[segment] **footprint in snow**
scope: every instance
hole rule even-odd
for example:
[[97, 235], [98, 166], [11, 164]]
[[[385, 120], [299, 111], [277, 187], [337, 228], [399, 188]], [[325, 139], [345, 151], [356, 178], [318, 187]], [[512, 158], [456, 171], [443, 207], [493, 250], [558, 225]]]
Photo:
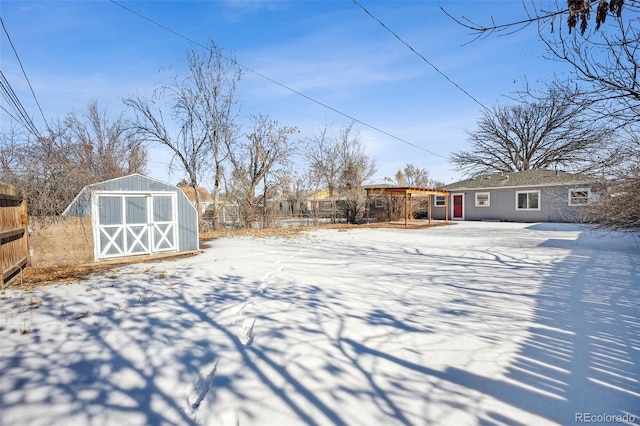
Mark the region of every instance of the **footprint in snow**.
[[209, 364], [200, 370], [198, 377], [198, 379], [195, 384], [189, 387], [186, 399], [186, 406], [183, 408], [186, 414], [193, 418], [195, 417], [200, 406], [200, 405], [210, 390], [217, 370], [218, 360], [213, 363]]
[[254, 333], [253, 329], [255, 324], [255, 319], [246, 319], [243, 323], [242, 330], [239, 339], [244, 347], [248, 347], [252, 344], [254, 337]]

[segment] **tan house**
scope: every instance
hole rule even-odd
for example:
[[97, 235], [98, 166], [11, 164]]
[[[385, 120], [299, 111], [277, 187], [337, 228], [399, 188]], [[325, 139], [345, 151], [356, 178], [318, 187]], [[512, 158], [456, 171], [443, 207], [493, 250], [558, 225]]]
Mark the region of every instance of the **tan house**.
[[[198, 193], [200, 200], [200, 213], [204, 214], [207, 209], [212, 206], [214, 202], [213, 198], [207, 189], [203, 187], [198, 187]], [[184, 185], [177, 185], [185, 194], [191, 203], [196, 207], [196, 200], [195, 193], [194, 189], [190, 186]]]
[[335, 196], [331, 197], [329, 189], [324, 189], [311, 195], [307, 199], [307, 209], [313, 217], [322, 217], [341, 216], [344, 212], [346, 196]]

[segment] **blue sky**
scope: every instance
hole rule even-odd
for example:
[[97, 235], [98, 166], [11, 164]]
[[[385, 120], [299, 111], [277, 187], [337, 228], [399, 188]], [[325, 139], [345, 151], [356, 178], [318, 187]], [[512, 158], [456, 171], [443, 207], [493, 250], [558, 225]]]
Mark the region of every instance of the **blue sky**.
[[[368, 153], [375, 158], [380, 168], [374, 180], [380, 182], [408, 163], [428, 169], [432, 178], [449, 183], [462, 177], [446, 159], [454, 151], [468, 149], [466, 131], [474, 131], [482, 108], [401, 43], [352, 1], [121, 1], [123, 5], [204, 46], [212, 39], [228, 56], [235, 56], [240, 64], [361, 121], [422, 148], [417, 148], [366, 126], [355, 124]], [[0, 12], [47, 120], [62, 118], [71, 110], [82, 114], [92, 98], [112, 116], [124, 111], [122, 99], [133, 95], [150, 96], [156, 84], [168, 82], [168, 77], [185, 72], [186, 54], [192, 43], [106, 0], [88, 1], [2, 1]], [[518, 20], [526, 16], [521, 1], [364, 1], [359, 2], [435, 66], [487, 107], [508, 102], [506, 96], [522, 88], [525, 77], [532, 86], [568, 71], [561, 64], [543, 59], [544, 49], [533, 26], [506, 37], [491, 37], [471, 43], [472, 37], [440, 10], [440, 5], [453, 15], [484, 23]], [[286, 125], [299, 127], [301, 137], [309, 137], [327, 124], [337, 129], [348, 125], [351, 120], [300, 96], [249, 71], [238, 85], [242, 116], [261, 113]], [[34, 121], [42, 127], [42, 119], [5, 33], [1, 35], [1, 61], [4, 74]], [[152, 146], [149, 167], [150, 176], [173, 182], [181, 179], [179, 173], [167, 174], [168, 155], [164, 150]], [[3, 131], [9, 127], [9, 118], [2, 112], [0, 125]]]

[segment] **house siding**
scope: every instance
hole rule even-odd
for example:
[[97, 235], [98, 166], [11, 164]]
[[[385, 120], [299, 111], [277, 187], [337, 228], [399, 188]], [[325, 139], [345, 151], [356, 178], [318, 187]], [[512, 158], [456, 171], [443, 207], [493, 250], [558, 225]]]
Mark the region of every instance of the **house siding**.
[[[571, 222], [579, 219], [585, 206], [569, 206], [568, 201], [569, 189], [574, 186], [549, 186], [545, 187], [535, 186], [502, 189], [480, 189], [452, 190], [456, 193], [464, 194], [464, 220], [478, 221], [483, 220], [494, 220], [520, 222]], [[539, 210], [516, 210], [516, 193], [528, 191], [539, 191]], [[476, 193], [490, 193], [490, 206], [476, 206]], [[433, 207], [433, 217], [440, 220], [444, 219], [444, 207]]]

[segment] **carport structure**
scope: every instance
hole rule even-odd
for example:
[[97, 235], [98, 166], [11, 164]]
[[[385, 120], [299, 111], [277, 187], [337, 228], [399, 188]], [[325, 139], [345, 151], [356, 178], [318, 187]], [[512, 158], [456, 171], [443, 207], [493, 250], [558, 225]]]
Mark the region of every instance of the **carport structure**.
[[367, 224], [369, 221], [369, 214], [370, 208], [369, 201], [371, 195], [378, 196], [387, 196], [389, 199], [389, 214], [391, 217], [391, 207], [393, 198], [404, 198], [404, 224], [406, 229], [408, 226], [408, 220], [413, 214], [412, 208], [413, 204], [412, 202], [413, 198], [421, 198], [428, 197], [428, 222], [431, 223], [432, 217], [432, 206], [435, 196], [444, 196], [445, 204], [445, 220], [449, 216], [449, 200], [451, 191], [440, 189], [436, 189], [412, 187], [393, 187], [381, 185], [382, 186], [369, 186], [365, 187], [366, 193], [366, 214]]

